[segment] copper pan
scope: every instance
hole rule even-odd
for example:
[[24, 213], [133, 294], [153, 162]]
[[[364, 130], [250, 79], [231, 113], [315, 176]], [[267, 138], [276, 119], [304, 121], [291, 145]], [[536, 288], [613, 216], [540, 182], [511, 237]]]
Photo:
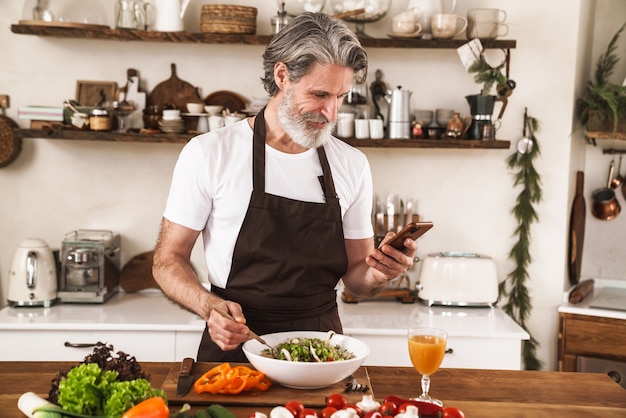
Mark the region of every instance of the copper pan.
[[609, 167], [609, 173], [607, 186], [595, 190], [592, 195], [593, 204], [592, 205], [592, 213], [595, 218], [602, 220], [611, 220], [617, 217], [621, 211], [621, 207], [616, 197], [614, 189], [611, 186], [614, 170], [614, 161], [612, 160]]

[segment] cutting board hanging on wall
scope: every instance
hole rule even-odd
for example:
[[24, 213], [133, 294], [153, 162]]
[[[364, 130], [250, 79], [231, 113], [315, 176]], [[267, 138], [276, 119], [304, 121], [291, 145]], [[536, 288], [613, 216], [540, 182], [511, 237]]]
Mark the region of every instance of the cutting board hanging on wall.
[[148, 97], [148, 106], [153, 105], [159, 106], [160, 110], [167, 107], [173, 107], [185, 112], [187, 103], [200, 103], [203, 101], [199, 96], [196, 88], [191, 84], [177, 77], [176, 63], [171, 63], [171, 74], [170, 78], [158, 84], [150, 93]]
[[570, 284], [574, 285], [578, 283], [580, 278], [585, 229], [586, 205], [584, 197], [584, 173], [578, 170], [576, 181], [576, 191], [573, 201], [570, 219], [569, 244], [568, 253], [568, 271]]

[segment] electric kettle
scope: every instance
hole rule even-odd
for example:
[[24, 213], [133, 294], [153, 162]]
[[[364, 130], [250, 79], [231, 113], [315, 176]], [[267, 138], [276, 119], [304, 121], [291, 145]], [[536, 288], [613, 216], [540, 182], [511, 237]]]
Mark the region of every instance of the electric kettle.
[[7, 300], [10, 306], [35, 306], [50, 307], [57, 299], [57, 277], [55, 260], [52, 252], [46, 242], [40, 239], [27, 239], [20, 244], [15, 253], [9, 273], [9, 286], [7, 296]]

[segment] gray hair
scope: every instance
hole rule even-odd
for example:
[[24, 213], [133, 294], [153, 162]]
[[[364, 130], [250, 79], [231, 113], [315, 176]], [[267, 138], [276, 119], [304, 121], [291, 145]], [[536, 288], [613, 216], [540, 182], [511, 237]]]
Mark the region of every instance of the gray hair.
[[279, 91], [274, 78], [274, 67], [276, 63], [283, 62], [288, 69], [290, 81], [296, 82], [310, 71], [314, 63], [329, 64], [353, 68], [355, 75], [355, 79], [358, 84], [364, 83], [367, 75], [367, 55], [355, 34], [343, 23], [322, 13], [314, 13], [306, 12], [297, 16], [286, 25], [270, 42], [263, 55], [264, 75], [261, 79], [265, 89], [272, 97]]

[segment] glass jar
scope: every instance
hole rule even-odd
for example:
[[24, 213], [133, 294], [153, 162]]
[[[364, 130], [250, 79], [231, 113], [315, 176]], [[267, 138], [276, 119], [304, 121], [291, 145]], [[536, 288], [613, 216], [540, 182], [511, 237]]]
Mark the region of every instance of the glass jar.
[[90, 129], [94, 131], [107, 131], [111, 130], [111, 119], [110, 114], [108, 110], [104, 108], [96, 108], [91, 111], [89, 121]]

